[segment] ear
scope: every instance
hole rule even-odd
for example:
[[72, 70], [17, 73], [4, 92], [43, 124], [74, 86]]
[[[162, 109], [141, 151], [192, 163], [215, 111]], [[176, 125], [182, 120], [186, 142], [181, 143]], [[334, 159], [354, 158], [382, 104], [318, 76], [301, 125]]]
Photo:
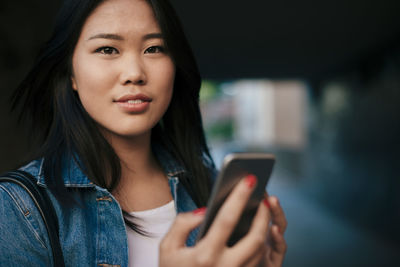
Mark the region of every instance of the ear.
[[73, 77], [75, 76], [72, 76], [70, 77], [73, 90], [77, 91], [77, 87], [75, 78]]

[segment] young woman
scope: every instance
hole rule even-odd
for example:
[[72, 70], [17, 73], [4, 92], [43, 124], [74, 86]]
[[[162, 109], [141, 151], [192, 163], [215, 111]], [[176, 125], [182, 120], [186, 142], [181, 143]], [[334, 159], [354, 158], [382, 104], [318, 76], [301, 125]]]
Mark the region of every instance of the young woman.
[[[35, 65], [15, 94], [15, 106], [30, 125], [33, 137], [39, 144], [34, 160], [21, 168], [35, 176], [39, 184], [47, 189], [58, 216], [60, 239], [66, 266], [258, 266], [281, 266], [287, 246], [283, 237], [286, 226], [284, 215], [276, 197], [270, 197], [261, 203], [249, 233], [233, 247], [227, 247], [226, 243], [256, 183], [256, 177], [245, 177], [235, 188], [220, 211], [207, 235], [196, 244], [196, 228], [202, 221], [207, 200], [215, 172], [213, 163], [205, 142], [198, 103], [200, 78], [193, 56], [174, 11], [166, 0], [68, 0], [62, 7], [53, 36], [42, 51]], [[52, 258], [48, 236], [39, 214], [27, 193], [16, 185], [6, 183], [0, 185], [0, 266], [51, 266]]]

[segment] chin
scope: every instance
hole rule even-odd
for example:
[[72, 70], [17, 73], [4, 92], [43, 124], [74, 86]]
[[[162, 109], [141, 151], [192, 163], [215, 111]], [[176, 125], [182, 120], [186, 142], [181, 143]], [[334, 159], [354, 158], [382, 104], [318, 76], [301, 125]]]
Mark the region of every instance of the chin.
[[116, 133], [116, 135], [122, 138], [127, 138], [129, 139], [141, 137], [145, 136], [150, 135], [151, 131], [151, 129], [149, 130], [145, 130], [139, 131], [141, 130], [133, 131], [126, 131], [118, 133]]
[[113, 139], [117, 138], [122, 139], [129, 139], [142, 138], [147, 136], [151, 134], [151, 131], [152, 127], [138, 128], [131, 127], [123, 129], [108, 129], [103, 126], [102, 128], [101, 126], [101, 130], [105, 138], [110, 140]]

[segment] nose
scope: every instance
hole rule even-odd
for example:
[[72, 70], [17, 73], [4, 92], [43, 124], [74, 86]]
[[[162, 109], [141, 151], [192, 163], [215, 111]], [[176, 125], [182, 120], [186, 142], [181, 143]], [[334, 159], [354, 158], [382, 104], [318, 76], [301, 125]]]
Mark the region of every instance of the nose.
[[141, 57], [135, 57], [129, 56], [131, 57], [126, 57], [124, 60], [124, 64], [122, 65], [122, 69], [120, 79], [122, 84], [125, 85], [132, 84], [139, 85], [143, 85], [147, 83], [147, 79], [144, 65], [140, 58]]

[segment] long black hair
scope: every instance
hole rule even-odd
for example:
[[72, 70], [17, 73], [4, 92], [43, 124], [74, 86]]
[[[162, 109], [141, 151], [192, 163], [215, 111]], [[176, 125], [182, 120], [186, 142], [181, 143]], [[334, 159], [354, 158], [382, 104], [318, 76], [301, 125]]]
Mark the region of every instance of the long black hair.
[[[67, 0], [63, 5], [57, 18], [53, 34], [41, 51], [37, 60], [32, 69], [16, 90], [13, 97], [13, 109], [17, 109], [20, 119], [29, 124], [33, 139], [37, 146], [35, 157], [44, 157], [43, 168], [46, 184], [55, 196], [59, 198], [68, 197], [68, 191], [63, 184], [62, 170], [72, 157], [92, 182], [112, 192], [120, 181], [121, 171], [120, 160], [110, 145], [100, 132], [96, 123], [85, 110], [71, 84], [72, 64], [72, 56], [82, 28], [87, 18], [103, 0]], [[201, 82], [199, 71], [192, 52], [175, 11], [167, 0], [146, 0], [153, 10], [162, 32], [166, 47], [176, 67], [176, 74], [172, 99], [168, 108], [161, 121], [152, 129], [152, 142], [157, 142], [164, 146], [178, 162], [186, 168], [187, 174], [180, 177], [180, 181], [186, 188], [198, 206], [205, 205], [209, 196], [211, 184], [211, 170], [214, 165], [205, 141], [198, 101]], [[135, 225], [127, 224], [135, 230]]]

